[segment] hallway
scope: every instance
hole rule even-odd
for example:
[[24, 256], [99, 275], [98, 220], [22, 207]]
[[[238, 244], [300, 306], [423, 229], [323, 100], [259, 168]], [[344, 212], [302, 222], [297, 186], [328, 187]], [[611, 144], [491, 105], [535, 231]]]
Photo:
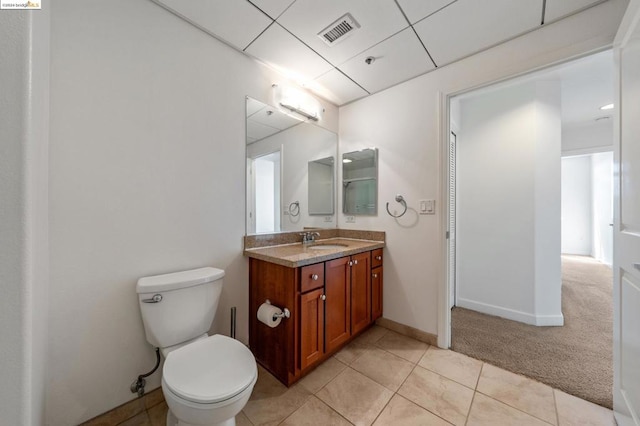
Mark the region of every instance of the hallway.
[[561, 327], [537, 327], [456, 307], [452, 311], [452, 349], [456, 351], [493, 364], [510, 371], [530, 377], [574, 395], [606, 407], [612, 408], [612, 273], [610, 268], [589, 257], [562, 255], [562, 309], [565, 325]]

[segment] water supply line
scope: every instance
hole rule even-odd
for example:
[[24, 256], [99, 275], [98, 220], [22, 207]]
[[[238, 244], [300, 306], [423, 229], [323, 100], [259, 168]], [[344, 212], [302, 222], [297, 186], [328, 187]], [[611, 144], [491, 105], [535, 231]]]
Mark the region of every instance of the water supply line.
[[137, 393], [140, 398], [146, 393], [144, 388], [146, 384], [145, 378], [149, 376], [155, 372], [158, 368], [160, 364], [161, 359], [160, 352], [159, 348], [155, 348], [156, 356], [156, 364], [151, 371], [145, 374], [139, 375], [136, 381], [131, 384], [130, 389], [132, 393]]

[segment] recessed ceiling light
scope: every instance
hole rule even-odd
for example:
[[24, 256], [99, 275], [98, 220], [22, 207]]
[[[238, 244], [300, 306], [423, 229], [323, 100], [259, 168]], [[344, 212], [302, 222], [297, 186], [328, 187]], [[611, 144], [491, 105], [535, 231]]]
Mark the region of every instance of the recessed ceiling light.
[[612, 103], [610, 104], [605, 105], [601, 107], [600, 106], [600, 110], [609, 110], [614, 108], [614, 104]]

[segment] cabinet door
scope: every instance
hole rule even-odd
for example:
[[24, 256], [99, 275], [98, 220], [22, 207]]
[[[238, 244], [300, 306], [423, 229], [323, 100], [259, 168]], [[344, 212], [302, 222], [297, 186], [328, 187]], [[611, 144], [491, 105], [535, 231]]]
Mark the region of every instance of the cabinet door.
[[321, 288], [316, 290], [305, 293], [300, 296], [300, 322], [300, 332], [301, 352], [300, 350], [301, 362], [300, 368], [304, 369], [321, 358], [324, 347], [324, 335], [323, 331], [324, 321], [324, 304], [323, 297], [325, 291]]
[[349, 257], [345, 257], [325, 262], [325, 332], [326, 352], [330, 352], [338, 346], [348, 340], [351, 334], [350, 329], [350, 304], [351, 300], [350, 289], [350, 274]]
[[370, 252], [366, 252], [351, 256], [351, 332], [354, 334], [367, 327], [371, 322], [371, 273]]
[[372, 269], [371, 287], [372, 291], [372, 309], [371, 314], [372, 316], [371, 321], [374, 321], [382, 316], [383, 296], [383, 270], [382, 266]]

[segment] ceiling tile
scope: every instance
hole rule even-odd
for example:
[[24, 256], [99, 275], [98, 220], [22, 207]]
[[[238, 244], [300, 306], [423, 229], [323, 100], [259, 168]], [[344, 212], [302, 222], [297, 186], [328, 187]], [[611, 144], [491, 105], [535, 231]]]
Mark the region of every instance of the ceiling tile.
[[[338, 65], [394, 34], [407, 27], [408, 23], [393, 0], [325, 0], [321, 1], [313, 0], [298, 0], [278, 18], [278, 22], [286, 28], [293, 34], [333, 64]], [[347, 13], [349, 13], [362, 26], [345, 37], [346, 38], [332, 46], [325, 44], [317, 34]]]
[[545, 23], [551, 22], [555, 20], [573, 13], [602, 1], [603, 0], [547, 0], [545, 10]]
[[[340, 68], [344, 73], [370, 92], [376, 92], [436, 68], [428, 56], [424, 48], [411, 28], [407, 29], [382, 42], [343, 64]], [[376, 60], [370, 65], [365, 62], [366, 57], [372, 57]]]
[[294, 80], [310, 81], [319, 76], [329, 71], [333, 67], [329, 63], [319, 56], [276, 23], [274, 23], [244, 51], [261, 60]]
[[279, 130], [283, 130], [293, 126], [299, 124], [301, 121], [286, 114], [274, 107], [266, 106], [265, 107], [251, 116], [250, 120]]
[[257, 122], [253, 120], [247, 120], [247, 139], [253, 139], [258, 140], [279, 132], [280, 132], [280, 129], [274, 128]]
[[246, 101], [246, 114], [248, 118], [265, 107], [266, 109], [266, 105], [261, 102], [247, 96]]
[[334, 69], [313, 81], [322, 87], [314, 87], [310, 88], [313, 92], [322, 97], [339, 106], [365, 96], [369, 93], [363, 89], [339, 71]]
[[542, 0], [529, 0], [525, 1], [503, 0], [482, 1], [474, 0], [459, 0], [440, 11], [417, 23], [414, 27], [416, 31], [437, 65], [441, 66], [489, 47], [521, 34], [540, 25], [542, 10]]
[[250, 0], [251, 4], [252, 3], [272, 18], [275, 19], [281, 15], [295, 0]]
[[408, 19], [413, 24], [422, 19], [436, 12], [446, 6], [454, 2], [456, 0], [398, 0], [398, 2]]
[[[218, 0], [214, 1], [206, 0], [152, 0], [191, 23], [207, 31], [237, 48], [242, 50], [272, 23], [271, 19], [247, 1], [227, 0]], [[228, 19], [231, 15], [235, 19]]]

